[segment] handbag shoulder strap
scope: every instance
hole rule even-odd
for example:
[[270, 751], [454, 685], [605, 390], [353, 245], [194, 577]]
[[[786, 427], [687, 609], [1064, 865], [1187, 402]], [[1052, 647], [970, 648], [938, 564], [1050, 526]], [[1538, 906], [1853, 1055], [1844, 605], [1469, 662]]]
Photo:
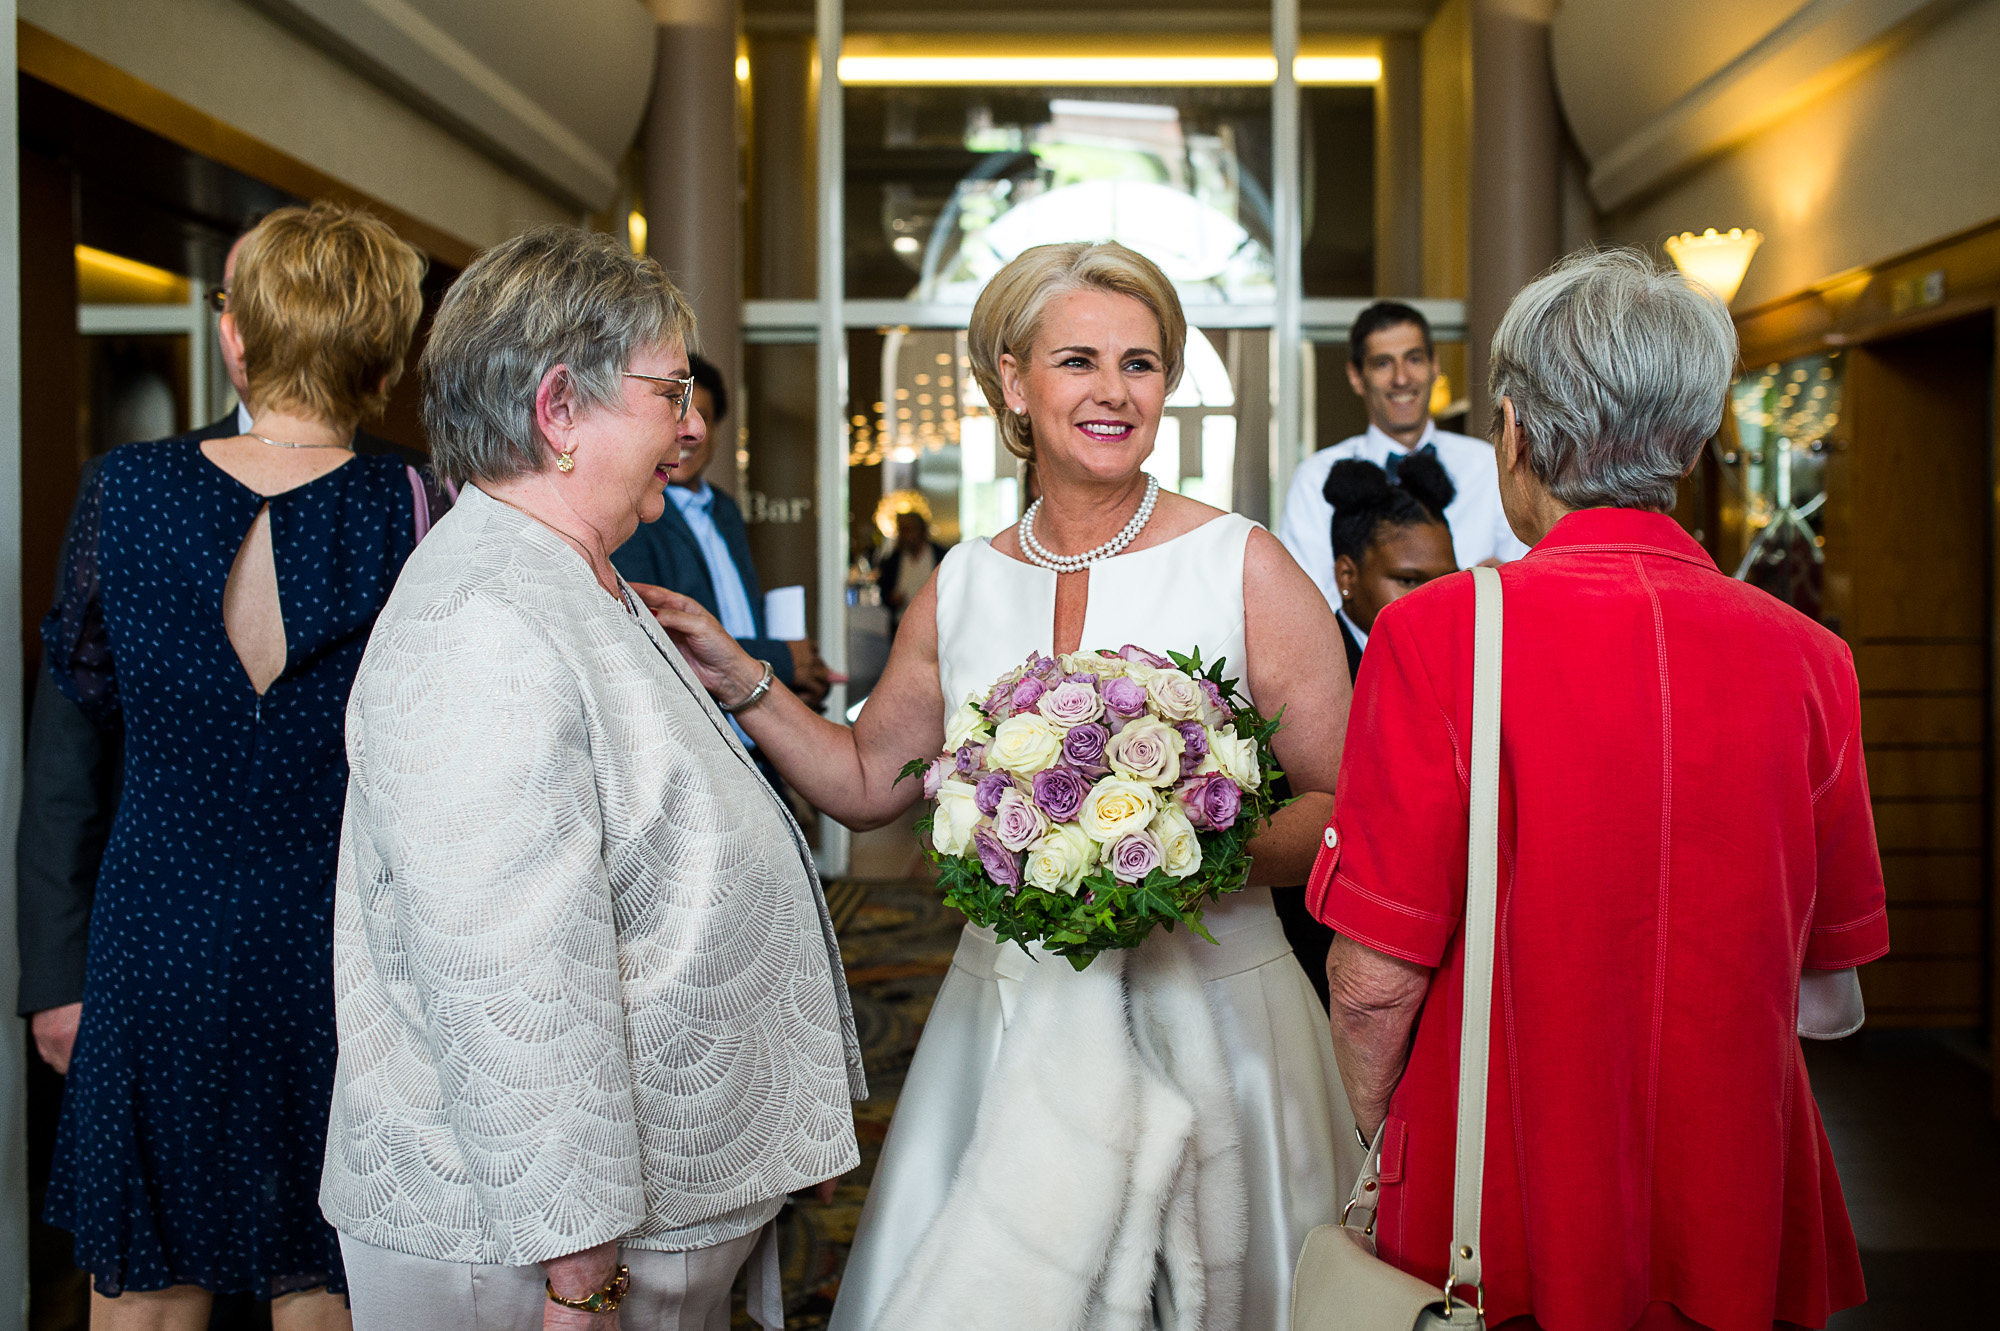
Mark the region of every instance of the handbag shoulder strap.
[[1481, 1285], [1482, 1261], [1480, 1239], [1497, 898], [1502, 619], [1502, 586], [1498, 570], [1491, 567], [1475, 567], [1475, 637], [1467, 887], [1464, 917], [1464, 983], [1458, 1095], [1452, 1239], [1448, 1278], [1452, 1287]]

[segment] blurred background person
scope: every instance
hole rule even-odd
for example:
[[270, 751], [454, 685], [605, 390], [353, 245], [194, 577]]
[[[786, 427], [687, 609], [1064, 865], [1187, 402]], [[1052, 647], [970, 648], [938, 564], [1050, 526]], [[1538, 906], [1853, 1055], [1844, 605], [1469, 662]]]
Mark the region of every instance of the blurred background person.
[[1336, 462], [1353, 459], [1372, 463], [1394, 476], [1406, 457], [1434, 456], [1450, 479], [1455, 494], [1447, 510], [1457, 568], [1517, 559], [1527, 550], [1508, 526], [1500, 501], [1491, 445], [1487, 442], [1437, 429], [1431, 414], [1432, 394], [1440, 373], [1431, 327], [1421, 311], [1399, 302], [1378, 301], [1364, 309], [1350, 329], [1347, 378], [1366, 408], [1370, 424], [1365, 432], [1318, 451], [1299, 464], [1290, 483], [1277, 534], [1337, 611], [1342, 605], [1330, 535], [1334, 506], [1325, 495], [1325, 482]]
[[878, 562], [876, 576], [883, 602], [891, 611], [892, 637], [911, 601], [928, 581], [945, 555], [945, 546], [931, 539], [928, 519], [919, 511], [907, 510], [896, 514], [896, 538], [882, 554]]
[[1375, 464], [1357, 459], [1338, 461], [1330, 469], [1322, 492], [1333, 510], [1331, 529], [1335, 584], [1339, 592], [1336, 615], [1343, 639], [1351, 682], [1357, 675], [1368, 636], [1380, 611], [1388, 604], [1428, 582], [1456, 571], [1451, 530], [1444, 516], [1456, 491], [1436, 456], [1420, 454], [1406, 458], [1393, 477]]
[[[1481, 1241], [1484, 1313], [1489, 1326], [1616, 1329], [1815, 1327], [1864, 1298], [1859, 1255], [1797, 1034], [1846, 1035], [1861, 1023], [1856, 967], [1888, 952], [1885, 894], [1861, 739], [1861, 703], [1851, 652], [1834, 634], [1760, 590], [1725, 576], [1671, 515], [1677, 487], [1719, 425], [1739, 347], [1727, 309], [1711, 292], [1631, 251], [1586, 252], [1559, 265], [1516, 296], [1493, 337], [1491, 387], [1502, 499], [1529, 556], [1504, 568], [1498, 906]], [[1334, 818], [1309, 886], [1309, 904], [1338, 937], [1328, 958], [1335, 1042], [1357, 1126], [1371, 1138], [1387, 1124], [1376, 1235], [1382, 1258], [1434, 1285], [1444, 1282], [1451, 1244], [1474, 652], [1473, 579], [1452, 575], [1399, 600], [1378, 617], [1354, 700]]]
[[644, 523], [612, 555], [613, 565], [628, 581], [666, 587], [696, 600], [719, 619], [755, 658], [769, 659], [779, 680], [816, 708], [830, 688], [828, 670], [812, 640], [779, 641], [766, 638], [764, 599], [740, 506], [729, 493], [709, 484], [704, 474], [721, 440], [729, 436], [721, 427], [729, 409], [728, 391], [718, 368], [693, 353], [688, 360], [694, 379], [694, 406], [708, 426], [708, 432], [688, 450], [674, 471], [666, 506], [658, 518]]
[[52, 680], [98, 723], [123, 719], [124, 787], [97, 884], [82, 1005], [49, 1192], [48, 1222], [74, 1234], [77, 1263], [94, 1274], [93, 1327], [199, 1328], [216, 1294], [269, 1298], [277, 1328], [345, 1327], [344, 1279], [335, 1237], [314, 1204], [334, 1062], [331, 913], [338, 821], [346, 780], [341, 713], [370, 628], [418, 534], [412, 474], [398, 457], [355, 455], [356, 422], [382, 411], [420, 316], [424, 259], [382, 222], [338, 204], [275, 211], [241, 242], [221, 337], [242, 368], [251, 429], [224, 437], [184, 436], [114, 449], [81, 497], [58, 604], [42, 626]]
[[[1351, 683], [1357, 677], [1370, 631], [1383, 607], [1427, 582], [1455, 571], [1450, 529], [1443, 516], [1455, 492], [1436, 456], [1418, 453], [1405, 459], [1393, 477], [1370, 461], [1348, 459], [1336, 462], [1327, 474], [1323, 494], [1332, 507], [1331, 546], [1335, 553], [1334, 574], [1340, 597], [1336, 615]], [[1273, 887], [1273, 903], [1300, 964], [1323, 1005], [1329, 1004], [1325, 962], [1334, 933], [1307, 910], [1304, 886]]]
[[[790, 1195], [858, 1163], [850, 1100], [866, 1094], [838, 948], [805, 840], [684, 662], [612, 564], [611, 553], [668, 505], [669, 477], [705, 438], [686, 353], [694, 318], [661, 267], [602, 234], [545, 226], [484, 252], [442, 301], [423, 359], [425, 424], [441, 470], [467, 488], [396, 587], [355, 681], [347, 734], [353, 768], [344, 825], [334, 955], [341, 1043], [321, 1198], [347, 1261], [360, 1331], [533, 1331], [545, 1327], [728, 1328], [732, 1280], [754, 1253], [748, 1311], [768, 1329], [783, 1321], [773, 1220]], [[769, 663], [758, 690], [746, 708], [775, 686]]]
[[[45, 654], [33, 698], [24, 763], [21, 820], [17, 844], [19, 985], [17, 1011], [29, 1020], [37, 1053], [59, 1073], [67, 1072], [82, 1005], [91, 906], [99, 870], [116, 811], [124, 757], [122, 720], [116, 713], [91, 717], [51, 682], [50, 661]], [[248, 435], [253, 425], [240, 334], [219, 338], [223, 368], [239, 403], [215, 421], [185, 437], [196, 441]], [[423, 455], [356, 428], [352, 443], [356, 455], [392, 455], [419, 469], [428, 464]], [[226, 314], [228, 291], [247, 230], [226, 253], [223, 286], [208, 293], [215, 313]], [[77, 498], [88, 492], [103, 458], [94, 456], [83, 465]], [[67, 535], [59, 568], [67, 566], [70, 539]], [[280, 306], [275, 317], [287, 319], [291, 312]], [[71, 511], [72, 533], [79, 509]]]

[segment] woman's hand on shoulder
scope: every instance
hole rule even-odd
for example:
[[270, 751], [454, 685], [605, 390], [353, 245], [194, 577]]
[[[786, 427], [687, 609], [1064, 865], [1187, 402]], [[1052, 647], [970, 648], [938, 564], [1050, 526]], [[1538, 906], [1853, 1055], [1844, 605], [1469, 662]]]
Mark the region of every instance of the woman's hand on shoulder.
[[762, 679], [763, 669], [698, 601], [660, 586], [631, 582], [631, 588], [671, 638], [703, 684], [713, 694], [728, 700], [744, 698]]

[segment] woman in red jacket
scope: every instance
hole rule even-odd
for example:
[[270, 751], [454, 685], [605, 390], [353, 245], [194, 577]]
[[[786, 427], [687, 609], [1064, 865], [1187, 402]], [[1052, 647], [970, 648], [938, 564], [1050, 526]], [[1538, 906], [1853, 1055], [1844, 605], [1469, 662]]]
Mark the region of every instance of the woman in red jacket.
[[[1570, 1331], [1816, 1326], [1864, 1297], [1857, 1250], [1797, 1039], [1802, 987], [1847, 1009], [1827, 1030], [1859, 1023], [1859, 991], [1850, 969], [1887, 951], [1884, 894], [1861, 749], [1857, 679], [1844, 642], [1763, 592], [1726, 577], [1669, 516], [1676, 488], [1718, 426], [1738, 348], [1726, 308], [1697, 287], [1628, 250], [1573, 257], [1522, 291], [1496, 332], [1491, 360], [1497, 458], [1507, 518], [1533, 552], [1505, 568], [1499, 907], [1482, 1235], [1487, 1323]], [[1441, 1286], [1449, 1256], [1466, 857], [1473, 628], [1473, 580], [1462, 573], [1430, 583], [1379, 616], [1352, 709], [1333, 827], [1307, 893], [1310, 909], [1341, 935], [1328, 960], [1336, 1050], [1358, 1125], [1383, 1137], [1378, 1243], [1385, 1259]]]

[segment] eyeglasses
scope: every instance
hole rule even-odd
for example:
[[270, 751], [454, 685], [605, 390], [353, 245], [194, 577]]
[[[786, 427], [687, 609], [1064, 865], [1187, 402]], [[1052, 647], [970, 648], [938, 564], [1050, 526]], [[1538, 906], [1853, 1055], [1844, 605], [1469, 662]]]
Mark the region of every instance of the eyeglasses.
[[229, 293], [227, 287], [217, 286], [208, 289], [205, 293], [205, 302], [214, 313], [220, 314], [226, 311], [226, 304]]
[[692, 406], [692, 391], [695, 385], [693, 373], [676, 376], [657, 376], [623, 371], [623, 377], [638, 379], [667, 385], [673, 390], [665, 395], [677, 411], [677, 421], [684, 421]]

